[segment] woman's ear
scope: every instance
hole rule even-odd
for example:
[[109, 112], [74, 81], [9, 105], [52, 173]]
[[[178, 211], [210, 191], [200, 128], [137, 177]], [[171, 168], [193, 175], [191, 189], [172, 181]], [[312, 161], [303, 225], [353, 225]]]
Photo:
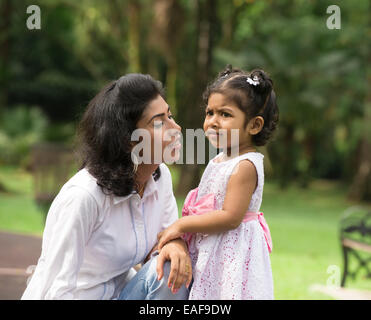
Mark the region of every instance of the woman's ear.
[[250, 120], [249, 127], [249, 134], [251, 135], [255, 135], [259, 133], [262, 129], [264, 125], [264, 118], [260, 116], [257, 116]]
[[132, 149], [137, 145], [143, 141], [143, 136], [139, 136], [139, 137], [138, 141], [132, 141], [131, 139], [130, 144], [131, 149]]

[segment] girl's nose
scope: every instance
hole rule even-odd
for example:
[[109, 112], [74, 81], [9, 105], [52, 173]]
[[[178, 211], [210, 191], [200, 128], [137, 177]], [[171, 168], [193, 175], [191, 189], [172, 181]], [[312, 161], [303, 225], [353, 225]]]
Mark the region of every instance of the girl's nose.
[[209, 119], [208, 123], [209, 127], [213, 128], [217, 128], [218, 126], [218, 119], [216, 115], [215, 114]]

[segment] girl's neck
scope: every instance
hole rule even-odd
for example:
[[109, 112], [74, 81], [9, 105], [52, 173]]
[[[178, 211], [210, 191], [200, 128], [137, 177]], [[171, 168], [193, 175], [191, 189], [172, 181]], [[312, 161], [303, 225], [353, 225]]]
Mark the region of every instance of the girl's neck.
[[244, 145], [239, 145], [238, 148], [230, 148], [223, 149], [223, 153], [228, 157], [233, 156], [231, 155], [238, 156], [244, 154], [248, 152], [256, 152], [256, 148], [252, 145], [251, 144], [248, 144]]

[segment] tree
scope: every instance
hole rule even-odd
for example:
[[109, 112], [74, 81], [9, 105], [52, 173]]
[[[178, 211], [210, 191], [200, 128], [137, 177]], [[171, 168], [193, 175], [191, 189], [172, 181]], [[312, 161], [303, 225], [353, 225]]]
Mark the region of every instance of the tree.
[[[369, 89], [365, 101], [365, 108], [363, 120], [363, 134], [360, 141], [357, 154], [358, 153], [356, 169], [349, 190], [349, 199], [356, 201], [362, 201], [360, 200], [371, 201], [371, 132], [370, 128], [371, 118], [371, 93]], [[371, 60], [369, 56], [368, 69], [368, 88], [371, 88], [371, 70], [370, 66]]]
[[[196, 31], [192, 34], [195, 38], [187, 42], [188, 46], [193, 45], [191, 53], [187, 52], [190, 64], [187, 65], [187, 69], [183, 69], [184, 77], [189, 78], [188, 83], [179, 94], [183, 99], [178, 102], [179, 110], [179, 120], [184, 128], [202, 128], [202, 120], [204, 116], [204, 111], [201, 107], [202, 93], [210, 79], [212, 60], [212, 53], [214, 44], [216, 17], [216, 8], [217, 2], [213, 0], [197, 0], [196, 5], [195, 25]], [[177, 194], [186, 194], [188, 191], [197, 186], [200, 180], [200, 166], [196, 164], [184, 164], [181, 166], [180, 179], [182, 183], [178, 183]]]
[[9, 71], [8, 67], [9, 63], [10, 34], [10, 25], [12, 13], [12, 7], [11, 0], [2, 0], [0, 3], [0, 84], [1, 88], [0, 95], [0, 114], [3, 108], [8, 102], [8, 93], [9, 75]]
[[166, 62], [166, 78], [165, 80], [167, 92], [167, 100], [173, 111], [176, 115], [177, 95], [176, 88], [178, 69], [178, 64], [177, 53], [183, 41], [184, 8], [181, 5], [178, 0], [154, 0], [154, 7], [153, 32], [151, 32], [149, 42], [150, 48], [154, 48], [159, 54], [163, 56]]
[[[366, 125], [360, 126], [360, 122], [369, 123], [367, 66], [369, 51], [367, 39], [369, 27], [369, 0], [352, 1], [345, 0], [341, 2], [342, 30], [330, 30], [326, 28], [327, 7], [332, 4], [330, 0], [319, 1], [285, 0], [278, 1], [164, 0], [80, 0], [38, 0], [42, 11], [42, 29], [37, 32], [25, 31], [24, 20], [27, 0], [1, 0], [0, 72], [0, 107], [11, 108], [18, 104], [40, 106], [54, 123], [75, 122], [88, 102], [103, 84], [128, 72], [149, 73], [165, 84], [169, 103], [183, 129], [201, 128], [204, 115], [201, 96], [208, 82], [228, 63], [247, 70], [260, 67], [269, 72], [274, 80], [280, 112], [280, 121], [275, 140], [267, 146], [266, 160], [271, 160], [274, 174], [283, 187], [295, 181], [306, 187], [312, 178], [340, 179], [353, 185], [352, 190], [364, 190], [368, 184], [365, 174], [351, 168], [361, 169], [369, 161]], [[197, 165], [181, 165], [178, 192], [184, 194], [198, 184], [202, 167]]]

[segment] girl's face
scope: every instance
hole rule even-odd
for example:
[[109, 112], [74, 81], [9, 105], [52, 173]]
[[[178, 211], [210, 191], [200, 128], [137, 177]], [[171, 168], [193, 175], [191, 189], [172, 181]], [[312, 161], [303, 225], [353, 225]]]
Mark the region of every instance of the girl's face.
[[[227, 149], [239, 147], [240, 151], [245, 147], [251, 146], [251, 134], [256, 134], [254, 129], [252, 130], [255, 118], [250, 120], [246, 126], [244, 125], [246, 116], [244, 112], [231, 102], [225, 99], [225, 95], [218, 93], [214, 93], [209, 96], [208, 103], [205, 111], [206, 115], [203, 127], [207, 137], [211, 143], [216, 148]], [[232, 129], [237, 129], [236, 133], [232, 133]]]
[[137, 124], [137, 128], [147, 132], [147, 136], [150, 137], [150, 145], [148, 142], [144, 144], [143, 149], [150, 148], [151, 163], [158, 164], [164, 162], [171, 162], [179, 160], [181, 146], [180, 137], [181, 128], [175, 121], [171, 113], [170, 108], [164, 99], [159, 95], [153, 100], [152, 100], [143, 113], [141, 118]]

